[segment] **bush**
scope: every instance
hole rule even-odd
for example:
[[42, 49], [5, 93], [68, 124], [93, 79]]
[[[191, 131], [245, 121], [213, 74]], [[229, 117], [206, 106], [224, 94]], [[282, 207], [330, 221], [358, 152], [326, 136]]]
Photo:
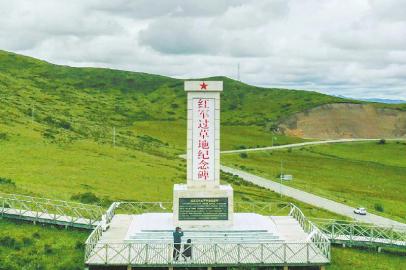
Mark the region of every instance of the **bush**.
[[23, 241], [24, 246], [28, 246], [32, 244], [32, 239], [27, 237], [23, 237], [22, 241]]
[[51, 254], [53, 253], [53, 249], [51, 245], [47, 244], [45, 244], [44, 247], [44, 253], [47, 254]]
[[382, 145], [386, 143], [386, 140], [385, 139], [381, 139], [378, 141], [379, 142], [377, 143]]
[[242, 153], [240, 153], [240, 157], [243, 158], [247, 158], [248, 156], [248, 154], [244, 152]]
[[75, 245], [75, 249], [80, 250], [84, 249], [85, 244], [81, 241], [76, 241]]
[[380, 212], [384, 212], [384, 209], [383, 205], [379, 203], [375, 203], [374, 208], [376, 211]]
[[8, 134], [3, 132], [0, 132], [0, 140], [8, 140]]
[[12, 180], [8, 178], [0, 177], [0, 185], [7, 185], [16, 186], [16, 184]]
[[4, 236], [0, 238], [0, 246], [1, 246], [17, 250], [21, 249], [20, 248], [20, 244], [15, 238], [8, 236]]
[[95, 194], [91, 192], [88, 192], [84, 193], [79, 193], [71, 196], [71, 199], [74, 200], [78, 201], [82, 203], [89, 204], [99, 204], [101, 200]]

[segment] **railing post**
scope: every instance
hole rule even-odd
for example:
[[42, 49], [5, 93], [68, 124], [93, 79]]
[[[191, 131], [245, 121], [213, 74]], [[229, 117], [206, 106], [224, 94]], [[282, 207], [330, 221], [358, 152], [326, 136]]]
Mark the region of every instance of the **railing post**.
[[172, 244], [168, 244], [168, 255], [167, 260], [168, 258], [167, 262], [168, 264], [172, 262], [172, 256], [173, 258], [172, 252], [173, 252], [172, 248]]
[[309, 244], [307, 241], [306, 245], [306, 249], [307, 261], [308, 264], [310, 262], [309, 255]]
[[131, 264], [131, 243], [129, 243], [128, 246], [128, 264]]
[[214, 254], [215, 258], [214, 259], [215, 263], [217, 263], [217, 245], [215, 242], [214, 247]]
[[105, 264], [109, 263], [108, 262], [108, 244], [105, 244]]
[[287, 262], [286, 255], [286, 251], [287, 245], [285, 242], [283, 245], [283, 259], [285, 264]]
[[354, 226], [354, 224], [351, 224], [350, 227], [350, 242], [352, 245], [353, 240]]
[[261, 263], [264, 263], [263, 245], [265, 244], [261, 243], [260, 245], [261, 251]]
[[240, 244], [237, 244], [237, 262], [240, 263]]
[[145, 264], [148, 264], [148, 254], [149, 256], [148, 252], [149, 244], [148, 243], [144, 245], [146, 245], [146, 253], [145, 260]]
[[392, 244], [394, 241], [394, 228], [392, 225], [391, 230], [391, 234], [390, 232], [391, 236], [391, 240], [390, 243]]

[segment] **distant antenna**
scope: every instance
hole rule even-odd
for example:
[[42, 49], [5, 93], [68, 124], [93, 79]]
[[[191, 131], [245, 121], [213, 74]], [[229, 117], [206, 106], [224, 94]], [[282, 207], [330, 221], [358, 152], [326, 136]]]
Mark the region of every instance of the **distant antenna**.
[[237, 68], [237, 80], [240, 81], [240, 63], [238, 63]]

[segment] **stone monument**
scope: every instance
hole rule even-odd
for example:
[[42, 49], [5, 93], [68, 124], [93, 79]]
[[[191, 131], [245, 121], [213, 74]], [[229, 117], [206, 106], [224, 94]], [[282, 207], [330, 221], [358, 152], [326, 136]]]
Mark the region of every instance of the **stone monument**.
[[223, 89], [223, 81], [185, 81], [185, 90], [187, 93], [187, 184], [174, 184], [174, 201], [173, 205], [174, 225], [186, 228], [224, 228], [232, 226], [233, 222], [233, 188], [229, 185], [220, 185], [220, 93]]

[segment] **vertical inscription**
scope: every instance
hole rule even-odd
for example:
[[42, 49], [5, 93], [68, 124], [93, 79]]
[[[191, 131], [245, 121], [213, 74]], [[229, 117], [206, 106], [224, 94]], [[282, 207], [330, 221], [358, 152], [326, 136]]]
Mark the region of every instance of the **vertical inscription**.
[[214, 108], [215, 104], [214, 99], [210, 98], [193, 98], [193, 110], [192, 147], [193, 169], [193, 174], [192, 181], [215, 181], [215, 159], [214, 155], [215, 139], [215, 112]]

